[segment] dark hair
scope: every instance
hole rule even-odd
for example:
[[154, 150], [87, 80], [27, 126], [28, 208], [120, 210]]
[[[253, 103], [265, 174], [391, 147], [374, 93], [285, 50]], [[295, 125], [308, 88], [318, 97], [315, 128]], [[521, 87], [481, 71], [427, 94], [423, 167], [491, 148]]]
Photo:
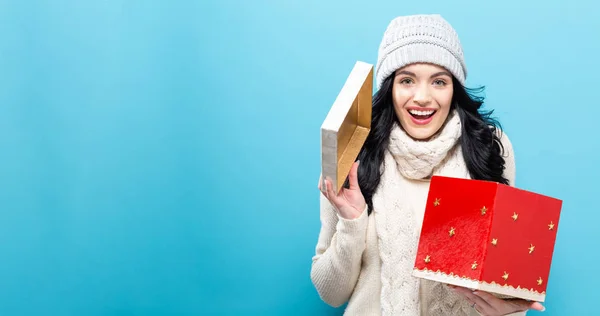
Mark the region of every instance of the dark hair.
[[[484, 111], [480, 108], [483, 104], [483, 97], [476, 97], [473, 92], [484, 89], [468, 89], [453, 77], [453, 96], [451, 110], [456, 109], [462, 124], [462, 133], [460, 141], [467, 169], [473, 179], [486, 180], [508, 184], [508, 180], [503, 175], [505, 161], [502, 156], [502, 146], [498, 132], [501, 131], [500, 123], [491, 116], [493, 111]], [[384, 80], [381, 87], [373, 97], [372, 118], [371, 130], [357, 158], [360, 162], [358, 173], [359, 185], [368, 206], [368, 214], [372, 212], [373, 206], [372, 199], [380, 181], [385, 151], [388, 145], [390, 133], [394, 124], [399, 122], [394, 109], [392, 97], [392, 88], [395, 75], [393, 74]]]

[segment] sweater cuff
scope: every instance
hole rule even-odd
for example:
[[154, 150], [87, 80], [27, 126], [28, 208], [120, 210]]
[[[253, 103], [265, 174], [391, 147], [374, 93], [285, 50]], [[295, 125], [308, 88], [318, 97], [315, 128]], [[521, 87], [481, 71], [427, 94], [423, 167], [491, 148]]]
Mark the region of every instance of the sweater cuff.
[[352, 219], [347, 219], [343, 217], [338, 214], [338, 224], [337, 231], [342, 233], [351, 234], [355, 234], [362, 231], [366, 230], [368, 221], [368, 211], [367, 213], [368, 206], [365, 206], [365, 208], [358, 218]]

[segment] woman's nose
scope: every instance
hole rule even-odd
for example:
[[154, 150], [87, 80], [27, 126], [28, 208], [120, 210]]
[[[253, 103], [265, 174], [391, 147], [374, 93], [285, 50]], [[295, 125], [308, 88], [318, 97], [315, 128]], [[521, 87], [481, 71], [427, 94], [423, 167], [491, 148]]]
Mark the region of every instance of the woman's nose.
[[428, 89], [424, 87], [420, 87], [416, 92], [413, 98], [413, 101], [419, 105], [422, 106], [426, 105], [431, 102], [431, 98]]

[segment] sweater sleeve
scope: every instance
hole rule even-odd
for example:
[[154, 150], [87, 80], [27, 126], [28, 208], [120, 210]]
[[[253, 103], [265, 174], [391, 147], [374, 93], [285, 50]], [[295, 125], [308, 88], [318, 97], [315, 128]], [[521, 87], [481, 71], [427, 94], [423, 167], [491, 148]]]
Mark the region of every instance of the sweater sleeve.
[[366, 245], [366, 234], [368, 223], [368, 216], [366, 208], [358, 218], [350, 220], [340, 217], [325, 195], [320, 194], [320, 215], [321, 227], [316, 248], [316, 254], [312, 257], [311, 279], [321, 299], [333, 307], [339, 307], [348, 301], [353, 291], [361, 270], [361, 258]]

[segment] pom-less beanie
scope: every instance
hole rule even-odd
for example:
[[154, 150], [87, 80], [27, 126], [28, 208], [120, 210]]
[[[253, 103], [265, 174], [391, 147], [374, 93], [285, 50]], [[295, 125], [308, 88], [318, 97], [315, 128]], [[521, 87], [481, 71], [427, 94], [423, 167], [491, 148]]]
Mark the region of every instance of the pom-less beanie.
[[443, 18], [437, 14], [419, 15], [401, 16], [392, 20], [385, 31], [379, 48], [376, 69], [376, 79], [377, 89], [381, 88], [382, 82], [398, 69], [410, 64], [419, 62], [435, 64], [445, 68], [454, 75], [459, 82], [464, 85], [467, 72], [462, 47], [457, 34], [453, 27]]

